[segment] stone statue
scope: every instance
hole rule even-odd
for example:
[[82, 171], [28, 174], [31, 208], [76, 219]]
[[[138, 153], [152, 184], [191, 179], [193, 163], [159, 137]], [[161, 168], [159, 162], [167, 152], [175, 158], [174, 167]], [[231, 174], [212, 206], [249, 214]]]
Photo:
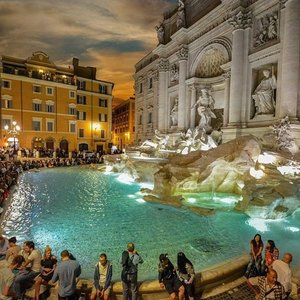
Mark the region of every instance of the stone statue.
[[164, 43], [164, 26], [162, 22], [157, 26], [155, 26], [155, 28], [157, 32], [157, 36], [159, 43]]
[[159, 131], [159, 130], [156, 129], [155, 132], [155, 138], [158, 142], [158, 149], [166, 149], [167, 147], [167, 146], [169, 139], [169, 135], [165, 134], [161, 134]]
[[271, 40], [277, 38], [277, 16], [275, 16], [271, 15], [269, 18], [268, 32], [267, 36], [268, 34], [268, 39]]
[[200, 95], [197, 101], [192, 107], [193, 108], [198, 105], [197, 111], [200, 117], [199, 125], [198, 126], [199, 128], [203, 128], [207, 131], [211, 131], [211, 118], [216, 118], [216, 115], [213, 113], [214, 105], [215, 102], [211, 95], [209, 95], [208, 89], [203, 88], [205, 89], [201, 89], [201, 91], [202, 95]]
[[178, 80], [179, 79], [179, 75], [178, 68], [176, 64], [173, 64], [171, 67], [170, 73], [171, 75], [171, 79], [170, 77], [171, 82], [174, 82]]
[[178, 29], [182, 27], [185, 27], [186, 23], [185, 18], [185, 12], [184, 10], [185, 6], [182, 0], [178, 0], [178, 5], [177, 18], [177, 22], [176, 24]]
[[171, 126], [177, 126], [178, 124], [178, 97], [176, 97], [174, 103], [174, 104], [170, 112], [171, 122]]
[[272, 76], [270, 76], [270, 70], [263, 70], [263, 74], [265, 78], [263, 79], [262, 80], [255, 90], [253, 95], [251, 96], [254, 100], [255, 110], [255, 116], [258, 115], [270, 114], [274, 115], [275, 113], [275, 108], [274, 91], [276, 88], [276, 80], [273, 69], [272, 67]]

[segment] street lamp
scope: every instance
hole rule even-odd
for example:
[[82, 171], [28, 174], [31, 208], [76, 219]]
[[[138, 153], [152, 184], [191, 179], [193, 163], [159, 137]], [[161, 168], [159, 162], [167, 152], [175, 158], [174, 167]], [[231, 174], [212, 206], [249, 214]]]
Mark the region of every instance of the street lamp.
[[20, 127], [17, 123], [16, 121], [13, 121], [10, 130], [8, 125], [5, 125], [4, 128], [8, 133], [9, 134], [13, 136], [13, 140], [14, 154], [16, 151], [16, 136], [19, 135], [20, 131]]

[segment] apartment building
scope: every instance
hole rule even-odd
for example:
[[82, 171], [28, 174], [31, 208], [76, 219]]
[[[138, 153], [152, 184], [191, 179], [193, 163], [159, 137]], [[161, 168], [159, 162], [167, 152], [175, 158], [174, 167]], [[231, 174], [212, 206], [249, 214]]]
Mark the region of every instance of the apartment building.
[[[96, 79], [96, 68], [80, 66], [77, 58], [73, 58], [73, 65], [69, 67], [58, 66], [50, 60], [48, 55], [41, 51], [33, 52], [31, 57], [24, 59], [6, 56], [0, 56], [0, 84], [1, 105], [0, 109], [1, 125], [0, 131], [1, 141], [1, 146], [7, 145], [13, 135], [19, 146], [23, 148], [38, 149], [42, 148], [53, 150], [60, 149], [66, 152], [77, 150], [87, 150], [106, 151], [111, 140], [112, 120], [112, 99], [113, 83]], [[16, 122], [20, 127], [20, 133], [16, 136], [11, 129]]]
[[134, 143], [135, 139], [135, 97], [130, 97], [130, 98], [122, 102], [115, 107], [113, 109], [113, 144], [121, 150]]

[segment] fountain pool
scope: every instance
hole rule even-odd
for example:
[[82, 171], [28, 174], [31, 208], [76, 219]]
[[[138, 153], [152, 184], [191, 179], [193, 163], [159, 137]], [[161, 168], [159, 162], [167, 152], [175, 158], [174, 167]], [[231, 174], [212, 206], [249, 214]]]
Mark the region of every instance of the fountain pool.
[[[33, 240], [42, 251], [48, 243], [52, 248], [57, 257], [64, 248], [70, 250], [82, 265], [82, 277], [92, 278], [94, 266], [98, 259], [100, 253], [105, 252], [114, 265], [114, 279], [119, 279], [121, 269], [118, 260], [128, 241], [133, 241], [136, 245], [137, 251], [144, 257], [144, 264], [139, 267], [139, 279], [152, 279], [157, 277], [157, 271], [158, 257], [160, 253], [169, 253], [171, 260], [176, 264], [176, 253], [183, 250], [194, 264], [197, 272], [211, 266], [247, 252], [250, 240], [256, 232], [261, 233], [264, 241], [271, 239], [275, 240], [280, 252], [289, 251], [295, 254], [294, 265], [300, 263], [296, 252], [300, 238], [300, 215], [299, 210], [286, 220], [268, 221], [251, 219], [243, 214], [232, 212], [224, 206], [224, 210], [212, 216], [207, 217], [194, 214], [183, 208], [179, 209], [163, 205], [144, 202], [139, 191], [141, 185], [121, 182], [117, 174], [106, 174], [84, 167], [70, 167], [68, 168], [46, 169], [36, 172], [25, 173], [20, 179], [18, 188], [14, 194], [1, 221], [1, 225], [6, 236], [16, 236], [20, 243], [25, 240]], [[200, 200], [193, 197], [190, 205], [201, 205]]]

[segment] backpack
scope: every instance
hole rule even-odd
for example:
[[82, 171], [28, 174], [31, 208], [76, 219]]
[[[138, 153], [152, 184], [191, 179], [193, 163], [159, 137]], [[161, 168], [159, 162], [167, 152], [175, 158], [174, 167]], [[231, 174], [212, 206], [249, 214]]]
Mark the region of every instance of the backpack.
[[130, 259], [128, 251], [123, 251], [122, 256], [122, 270], [121, 277], [122, 281], [127, 282], [127, 275], [131, 275], [136, 273], [137, 272], [137, 268], [133, 263], [132, 261], [133, 255]]

